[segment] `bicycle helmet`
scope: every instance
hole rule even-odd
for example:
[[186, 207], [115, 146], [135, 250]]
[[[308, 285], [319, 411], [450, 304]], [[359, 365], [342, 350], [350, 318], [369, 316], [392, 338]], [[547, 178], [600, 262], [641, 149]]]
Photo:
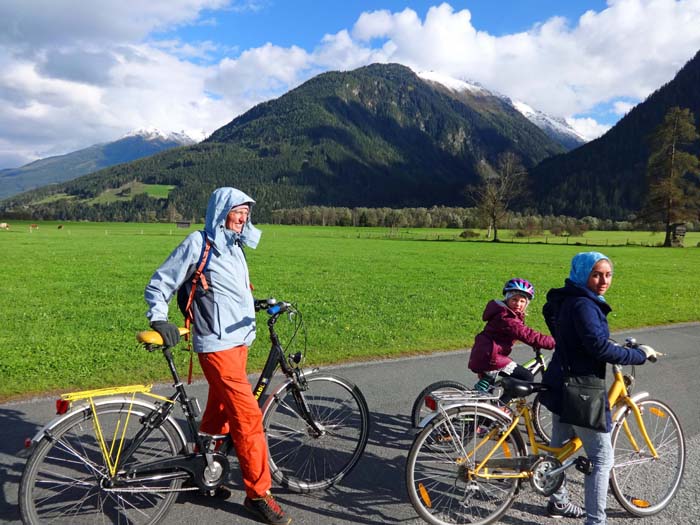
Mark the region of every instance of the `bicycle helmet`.
[[528, 300], [532, 300], [535, 295], [535, 290], [533, 285], [528, 281], [524, 279], [518, 278], [513, 278], [506, 282], [503, 289], [503, 294], [505, 295], [509, 292], [513, 292], [522, 294], [526, 296]]

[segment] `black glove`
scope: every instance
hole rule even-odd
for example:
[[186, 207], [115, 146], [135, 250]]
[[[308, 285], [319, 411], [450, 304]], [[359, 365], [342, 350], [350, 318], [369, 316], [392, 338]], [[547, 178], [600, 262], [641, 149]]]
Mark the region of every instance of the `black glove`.
[[179, 328], [174, 324], [167, 321], [152, 321], [150, 324], [151, 328], [160, 334], [166, 347], [174, 347], [180, 340]]

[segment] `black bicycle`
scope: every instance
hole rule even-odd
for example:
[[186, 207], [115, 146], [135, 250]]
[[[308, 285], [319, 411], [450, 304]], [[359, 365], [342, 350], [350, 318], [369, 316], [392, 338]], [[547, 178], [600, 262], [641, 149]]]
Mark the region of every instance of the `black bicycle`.
[[[168, 397], [153, 394], [150, 386], [136, 385], [64, 394], [57, 403], [59, 415], [35, 435], [22, 455], [28, 458], [20, 484], [19, 499], [22, 519], [26, 523], [92, 524], [103, 523], [155, 524], [164, 517], [180, 492], [192, 489], [212, 493], [227, 480], [233, 443], [229, 435], [211, 435], [198, 432], [199, 405], [196, 398], [189, 397], [176, 369], [172, 354], [156, 331], [143, 331], [136, 337], [150, 351], [161, 349], [174, 379], [174, 393]], [[292, 304], [266, 299], [256, 301], [256, 309], [267, 311], [271, 348], [264, 368], [254, 388], [255, 398], [262, 400], [278, 367], [287, 378], [268, 395], [262, 407], [272, 477], [280, 484], [298, 492], [326, 489], [342, 480], [359, 461], [368, 440], [369, 414], [365, 398], [357, 386], [342, 377], [303, 369], [304, 352], [286, 353], [275, 330], [275, 324], [285, 312], [295, 324], [288, 348], [303, 325], [300, 314]], [[183, 429], [173, 415], [177, 404], [184, 413], [187, 428]]]
[[[452, 380], [440, 380], [429, 385], [422, 390], [416, 398], [411, 408], [411, 423], [414, 429], [422, 428], [427, 420], [435, 415], [437, 408], [437, 403], [434, 394], [460, 394], [471, 391], [473, 389], [460, 382]], [[538, 393], [532, 402], [533, 425], [537, 435], [545, 444], [549, 443], [551, 436], [552, 419], [550, 411], [542, 404]], [[540, 348], [533, 348], [535, 356], [521, 365], [528, 370], [536, 377], [544, 375], [549, 359], [544, 357]], [[491, 392], [495, 386], [493, 383], [489, 388]]]

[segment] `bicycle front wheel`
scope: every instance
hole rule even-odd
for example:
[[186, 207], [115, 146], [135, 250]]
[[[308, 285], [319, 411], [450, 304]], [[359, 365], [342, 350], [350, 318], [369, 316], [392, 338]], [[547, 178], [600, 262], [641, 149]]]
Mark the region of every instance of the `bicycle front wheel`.
[[658, 513], [669, 504], [679, 488], [683, 476], [686, 455], [684, 435], [678, 419], [672, 410], [665, 403], [655, 400], [645, 399], [638, 402], [644, 427], [658, 455], [658, 459], [652, 456], [633, 413], [628, 410], [623, 419], [613, 430], [611, 438], [614, 451], [614, 463], [610, 481], [615, 497], [625, 510], [636, 516], [648, 516]]
[[[27, 524], [49, 523], [71, 525], [103, 523], [156, 524], [165, 515], [176, 498], [182, 480], [144, 480], [138, 483], [119, 484], [119, 474], [134, 464], [177, 455], [183, 447], [182, 440], [171, 422], [166, 420], [160, 427], [153, 429], [132, 456], [123, 461], [119, 459], [119, 453], [124, 452], [133, 436], [142, 428], [139, 419], [148, 413], [148, 409], [125, 402], [114, 402], [96, 406], [96, 410], [83, 409], [62, 422], [37, 444], [24, 469], [19, 490], [19, 503], [23, 522]], [[96, 435], [97, 421], [103, 437], [104, 452]], [[107, 458], [116, 464], [117, 473], [110, 473]]]
[[[358, 462], [368, 441], [369, 425], [369, 412], [365, 398], [357, 386], [343, 378], [331, 375], [311, 375], [306, 376], [307, 389], [301, 391], [294, 383], [289, 383], [278, 393], [273, 395], [265, 410], [263, 421], [267, 436], [271, 474], [278, 483], [297, 492], [307, 492], [329, 488], [348, 474]], [[318, 428], [313, 428], [309, 423], [310, 417]]]
[[414, 428], [418, 428], [422, 420], [429, 415], [435, 413], [435, 409], [426, 405], [426, 398], [437, 391], [461, 393], [470, 390], [465, 385], [459, 382], [451, 380], [442, 380], [432, 383], [423, 389], [414, 401], [411, 412], [411, 423]]
[[552, 414], [547, 407], [546, 407], [541, 403], [540, 394], [538, 393], [533, 401], [532, 406], [533, 425], [536, 433], [546, 446], [550, 443], [552, 432]]
[[[517, 429], [513, 430], [499, 446], [497, 441], [509, 423], [505, 416], [496, 414], [496, 409], [486, 410], [476, 405], [453, 408], [430, 422], [416, 437], [408, 455], [406, 467], [406, 483], [411, 503], [421, 518], [433, 525], [473, 524], [484, 525], [498, 520], [508, 509], [515, 499], [521, 479], [505, 476], [520, 473], [518, 458], [527, 455], [526, 448]], [[494, 476], [484, 477], [474, 474], [474, 467], [485, 458], [487, 454], [492, 454], [481, 473]]]

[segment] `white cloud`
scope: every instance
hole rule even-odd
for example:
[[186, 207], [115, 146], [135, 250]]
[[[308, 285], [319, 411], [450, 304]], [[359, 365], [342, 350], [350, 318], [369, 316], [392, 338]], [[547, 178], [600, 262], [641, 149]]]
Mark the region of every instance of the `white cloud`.
[[631, 103], [623, 101], [615, 101], [613, 104], [613, 111], [616, 115], [623, 116], [629, 112], [635, 105]]
[[600, 124], [594, 119], [589, 117], [579, 118], [570, 117], [565, 120], [575, 131], [588, 140], [594, 139], [602, 135], [610, 129], [611, 125]]
[[[254, 11], [269, 5], [268, 0], [105, 0], [90, 3], [79, 0], [5, 0], [0, 3], [0, 168], [15, 165], [19, 157], [25, 160], [70, 151], [119, 136], [133, 129], [156, 127], [163, 130], [203, 130], [210, 133], [256, 103], [282, 94], [317, 73], [330, 69], [348, 70], [374, 62], [400, 62], [413, 68], [471, 80], [568, 121], [586, 137], [595, 137], [609, 128], [595, 121], [591, 109], [607, 105], [620, 115], [673, 77], [677, 70], [700, 49], [700, 0], [609, 0], [606, 10], [588, 12], [576, 21], [553, 17], [517, 34], [495, 36], [474, 27], [469, 10], [454, 10], [447, 2], [430, 8], [423, 19], [411, 8], [396, 12], [378, 10], [359, 14], [353, 26], [324, 36], [314, 49], [276, 46], [273, 33], [268, 44], [247, 50], [225, 49], [216, 41], [192, 42], [158, 38], [158, 32], [186, 25], [215, 26], [217, 10]], [[216, 58], [223, 50], [229, 57]]]

